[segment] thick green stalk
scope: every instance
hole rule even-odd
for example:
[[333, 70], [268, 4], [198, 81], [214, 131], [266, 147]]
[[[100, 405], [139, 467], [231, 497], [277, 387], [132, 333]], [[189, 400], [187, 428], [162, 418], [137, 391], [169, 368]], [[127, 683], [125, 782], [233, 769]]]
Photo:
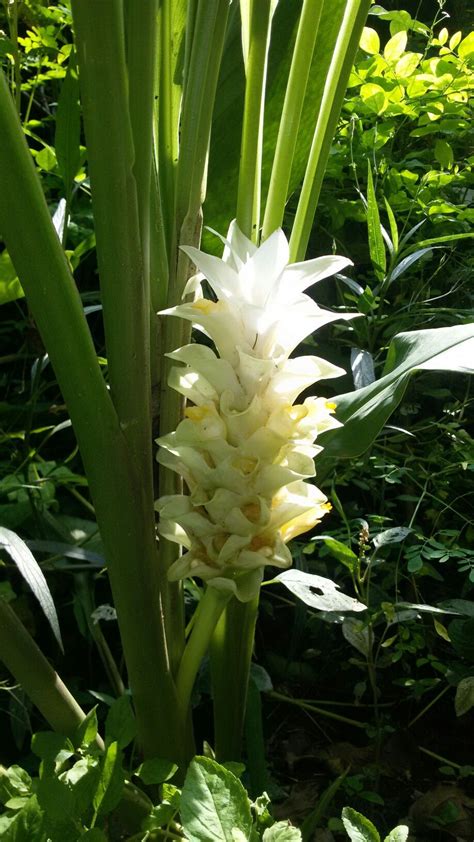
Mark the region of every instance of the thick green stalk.
[[124, 432], [130, 442], [134, 456], [146, 473], [150, 473], [150, 438], [149, 321], [147, 280], [144, 276], [140, 233], [137, 188], [134, 172], [142, 167], [135, 158], [129, 103], [122, 3], [118, 0], [76, 0], [72, 3], [80, 76], [80, 81], [91, 183], [111, 395]]
[[240, 603], [234, 598], [225, 609], [214, 633], [211, 646], [211, 672], [214, 708], [215, 750], [217, 759], [223, 762], [230, 760], [239, 760], [241, 756], [247, 694], [259, 600], [257, 595], [250, 603]]
[[102, 376], [77, 289], [51, 220], [48, 208], [4, 77], [0, 77], [0, 229], [28, 299], [30, 308], [48, 352], [72, 421], [86, 471], [109, 566], [109, 571], [131, 685], [133, 689], [141, 741], [147, 754], [174, 757], [179, 749], [179, 735], [174, 688], [168, 669], [162, 629], [160, 597], [155, 580], [156, 551], [153, 528], [144, 499], [143, 478], [128, 443]]
[[324, 0], [304, 0], [300, 18], [280, 123], [263, 223], [262, 239], [266, 239], [271, 233], [282, 225], [285, 206], [303, 106]]
[[125, 11], [129, 106], [134, 152], [133, 170], [136, 184], [144, 276], [148, 279], [150, 259], [150, 201], [152, 166], [154, 97], [155, 77], [155, 63], [157, 48], [157, 0], [143, 0], [138, 4], [133, 0], [126, 0]]
[[[13, 610], [4, 600], [0, 598], [0, 658], [21, 685], [33, 703], [37, 707], [53, 729], [59, 733], [71, 737], [86, 715], [31, 637]], [[97, 737], [98, 745], [103, 748], [101, 737]]]
[[337, 38], [328, 72], [302, 188], [294, 221], [290, 241], [290, 258], [292, 262], [304, 259], [318, 201], [331, 144], [336, 128], [348, 80], [360, 39], [361, 34], [372, 0], [348, 0], [339, 32]]
[[179, 150], [179, 129], [180, 89], [175, 83], [176, 62], [176, 52], [173, 36], [173, 0], [161, 0], [158, 13], [159, 27], [159, 55], [157, 69], [158, 83], [156, 87], [157, 103], [156, 111], [157, 117], [157, 128], [156, 141], [160, 194], [162, 198], [162, 212], [167, 250], [170, 255], [175, 236], [175, 224], [174, 217], [176, 182], [176, 172]]
[[249, 39], [249, 50], [246, 68], [246, 83], [237, 202], [237, 222], [242, 232], [256, 243], [259, 237], [261, 190], [261, 175], [265, 90], [271, 18], [271, 0], [252, 0]]

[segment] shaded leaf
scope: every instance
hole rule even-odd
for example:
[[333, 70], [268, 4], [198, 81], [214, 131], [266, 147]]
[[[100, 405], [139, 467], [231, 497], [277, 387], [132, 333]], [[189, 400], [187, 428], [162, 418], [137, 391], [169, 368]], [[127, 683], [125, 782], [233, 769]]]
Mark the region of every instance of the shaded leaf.
[[342, 625], [342, 631], [345, 639], [366, 658], [369, 656], [371, 650], [371, 646], [369, 630], [361, 621], [351, 617], [345, 619]]
[[456, 716], [460, 717], [469, 711], [474, 705], [474, 676], [467, 676], [460, 681], [456, 689], [455, 706]]
[[26, 544], [17, 534], [4, 527], [0, 527], [0, 544], [8, 553], [16, 565], [19, 571], [35, 595], [49, 623], [55, 637], [62, 651], [64, 651], [61, 636], [57, 614], [50, 591], [43, 573]]

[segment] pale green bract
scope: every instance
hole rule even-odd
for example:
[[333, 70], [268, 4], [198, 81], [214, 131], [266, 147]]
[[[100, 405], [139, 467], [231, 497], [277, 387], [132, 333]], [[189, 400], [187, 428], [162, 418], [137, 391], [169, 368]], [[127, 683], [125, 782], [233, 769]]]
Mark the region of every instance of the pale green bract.
[[[335, 319], [350, 319], [356, 314], [323, 310], [303, 291], [315, 283], [344, 269], [351, 261], [341, 256], [328, 256], [290, 265], [288, 243], [282, 230], [277, 230], [258, 248], [242, 234], [234, 221], [230, 227], [222, 260], [187, 246], [184, 250], [201, 274], [192, 278], [185, 292], [193, 291], [197, 298], [162, 312], [189, 320], [212, 340], [219, 355], [206, 345], [189, 344], [167, 355], [179, 364], [170, 371], [169, 385], [191, 402], [175, 432], [159, 438], [158, 462], [183, 476], [190, 494], [164, 496], [155, 504], [160, 514], [159, 533], [187, 550], [168, 570], [171, 581], [195, 575], [218, 588], [232, 591], [241, 601], [250, 600], [258, 590], [266, 564], [287, 569], [293, 561], [286, 542], [316, 525], [330, 508], [325, 495], [314, 485], [304, 481], [315, 475], [314, 456], [322, 449], [314, 443], [321, 432], [341, 425], [333, 416], [335, 406], [323, 398], [309, 397], [301, 404], [293, 404], [300, 393], [317, 380], [341, 376], [344, 370], [316, 356], [288, 357], [305, 336]], [[204, 275], [218, 300], [203, 299], [200, 280]]]

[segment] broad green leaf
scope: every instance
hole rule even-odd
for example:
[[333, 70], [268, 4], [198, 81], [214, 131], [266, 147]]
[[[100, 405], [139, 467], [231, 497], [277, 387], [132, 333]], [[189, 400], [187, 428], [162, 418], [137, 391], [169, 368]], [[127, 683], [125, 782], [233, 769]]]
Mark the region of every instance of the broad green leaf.
[[70, 820], [73, 809], [73, 796], [71, 788], [57, 777], [44, 777], [39, 779], [37, 790], [37, 795], [40, 806], [45, 812], [49, 820], [55, 822], [61, 822]]
[[242, 784], [232, 773], [208, 757], [197, 757], [190, 764], [182, 791], [180, 812], [182, 824], [186, 837], [191, 842], [234, 842], [235, 836], [232, 830], [237, 829], [248, 839], [252, 824], [252, 819], [248, 797]]
[[318, 610], [331, 612], [366, 611], [366, 606], [351, 597], [339, 592], [337, 584], [331, 580], [317, 575], [310, 574], [295, 568], [284, 572], [275, 577], [273, 581], [280, 582], [289, 590], [306, 604]]
[[380, 49], [380, 39], [378, 33], [373, 29], [369, 27], [364, 27], [360, 41], [360, 48], [365, 52], [371, 55], [379, 53]]
[[441, 138], [438, 138], [435, 143], [434, 152], [435, 157], [444, 169], [449, 169], [452, 167], [454, 160], [454, 154], [451, 145], [445, 140]]
[[64, 185], [66, 197], [70, 197], [75, 177], [81, 167], [80, 138], [81, 127], [80, 122], [79, 89], [79, 84], [74, 52], [71, 52], [66, 75], [62, 84], [56, 114], [55, 149], [58, 166]]
[[389, 102], [386, 92], [381, 86], [375, 83], [370, 82], [362, 85], [360, 89], [360, 96], [363, 102], [370, 110], [379, 115], [383, 113], [388, 106]]
[[407, 43], [407, 32], [403, 30], [396, 33], [387, 43], [383, 52], [384, 58], [388, 61], [395, 61], [399, 59], [405, 51]]
[[371, 642], [368, 628], [364, 624], [363, 622], [355, 618], [350, 617], [345, 619], [342, 625], [342, 630], [344, 638], [358, 651], [365, 657], [369, 656], [371, 649]]
[[5, 803], [14, 797], [23, 797], [28, 796], [31, 792], [32, 780], [29, 774], [21, 767], [17, 765], [13, 765], [6, 769], [0, 765], [0, 802]]
[[461, 58], [468, 61], [474, 57], [474, 31], [471, 31], [459, 44], [458, 49], [458, 53]]
[[135, 773], [143, 782], [146, 785], [160, 784], [170, 779], [177, 770], [178, 766], [170, 761], [157, 758], [153, 758], [144, 761], [138, 768]]
[[455, 612], [468, 617], [474, 618], [474, 601], [472, 601], [461, 599], [450, 599], [439, 603], [439, 607], [448, 612]]
[[392, 413], [401, 401], [413, 372], [424, 370], [440, 370], [467, 373], [474, 373], [474, 323], [444, 328], [425, 330], [398, 334], [390, 344], [383, 375], [379, 380], [357, 391], [337, 396], [333, 399], [337, 406], [336, 415], [344, 424], [342, 428], [321, 435], [321, 443], [325, 449], [317, 464], [326, 465], [328, 459], [350, 457], [363, 453], [372, 443]]
[[75, 814], [79, 816], [88, 811], [92, 802], [97, 788], [100, 775], [100, 762], [99, 758], [87, 755], [76, 762], [72, 767], [61, 774], [61, 779], [70, 785], [73, 793]]
[[405, 842], [408, 838], [409, 832], [409, 828], [405, 825], [400, 825], [395, 828], [385, 837], [384, 842]]
[[0, 527], [0, 544], [10, 556], [37, 599], [47, 619], [55, 637], [62, 651], [64, 652], [57, 614], [49, 588], [43, 573], [26, 544], [17, 534], [4, 527]]
[[74, 745], [77, 747], [86, 748], [95, 741], [98, 731], [97, 706], [94, 706], [87, 714], [77, 728], [73, 738]]
[[33, 735], [31, 746], [33, 753], [45, 761], [52, 762], [59, 760], [63, 762], [74, 754], [74, 747], [71, 741], [63, 735], [52, 732], [38, 732]]
[[419, 53], [410, 52], [403, 55], [397, 62], [395, 66], [395, 74], [399, 77], [406, 79], [409, 79], [413, 74], [415, 70], [418, 66], [423, 55]]
[[124, 781], [124, 773], [122, 767], [122, 754], [119, 750], [117, 742], [114, 742], [107, 746], [105, 753], [102, 759], [99, 782], [92, 802], [96, 814], [100, 811], [103, 815], [109, 812], [117, 805], [120, 800], [123, 789]]
[[355, 570], [358, 561], [357, 556], [351, 549], [341, 542], [329, 536], [318, 536], [313, 540], [318, 541], [322, 541], [334, 557], [352, 572]]
[[0, 305], [16, 300], [24, 296], [24, 292], [18, 279], [16, 271], [10, 258], [8, 253], [5, 249], [0, 255]]
[[385, 277], [386, 271], [386, 255], [377, 201], [375, 193], [373, 180], [370, 162], [368, 162], [367, 207], [367, 219], [369, 250], [372, 263], [376, 277], [381, 280]]
[[119, 749], [123, 749], [135, 738], [137, 731], [135, 718], [132, 709], [129, 695], [123, 695], [114, 701], [107, 715], [105, 726], [106, 741], [117, 741]]
[[55, 152], [52, 148], [45, 144], [44, 148], [37, 152], [33, 152], [37, 164], [43, 171], [49, 172], [55, 169], [57, 165], [57, 160]]
[[455, 706], [456, 716], [459, 717], [468, 712], [474, 705], [474, 676], [467, 676], [460, 681], [456, 689]]
[[271, 827], [266, 829], [263, 834], [263, 842], [299, 842], [302, 838], [301, 831], [297, 828], [292, 826], [287, 822], [281, 821], [276, 823]]
[[32, 796], [21, 810], [13, 819], [6, 829], [1, 828], [1, 839], [5, 842], [46, 842], [47, 838], [44, 828], [44, 814], [39, 805], [38, 800], [36, 795]]
[[350, 807], [345, 807], [342, 812], [342, 820], [346, 831], [351, 841], [352, 842], [380, 842], [380, 837], [375, 827], [370, 820]]

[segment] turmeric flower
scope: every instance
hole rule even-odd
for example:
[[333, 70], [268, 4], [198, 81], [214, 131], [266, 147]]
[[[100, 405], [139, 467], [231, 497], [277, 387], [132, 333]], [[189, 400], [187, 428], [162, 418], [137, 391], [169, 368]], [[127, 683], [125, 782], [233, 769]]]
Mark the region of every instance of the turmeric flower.
[[198, 282], [196, 300], [165, 310], [163, 314], [185, 318], [212, 340], [217, 353], [205, 344], [189, 344], [167, 355], [178, 364], [171, 369], [169, 384], [189, 401], [184, 418], [174, 432], [159, 438], [158, 462], [183, 476], [189, 494], [164, 496], [158, 502], [160, 534], [184, 547], [186, 551], [170, 568], [169, 577], [174, 580], [196, 575], [215, 587], [233, 592], [241, 601], [249, 601], [258, 590], [266, 564], [285, 569], [293, 563], [287, 542], [316, 525], [330, 507], [324, 494], [306, 479], [315, 476], [314, 457], [322, 449], [314, 443], [320, 433], [340, 425], [333, 415], [335, 406], [323, 398], [309, 397], [299, 404], [294, 403], [301, 392], [318, 380], [340, 376], [344, 370], [316, 356], [289, 357], [303, 338], [334, 319], [350, 319], [354, 314], [322, 310], [304, 291], [316, 282], [344, 269], [351, 261], [340, 256], [329, 256], [290, 265], [288, 243], [281, 229], [274, 232], [259, 248], [249, 241], [232, 222], [221, 260], [191, 247], [182, 248], [214, 291], [217, 301], [204, 299]]

